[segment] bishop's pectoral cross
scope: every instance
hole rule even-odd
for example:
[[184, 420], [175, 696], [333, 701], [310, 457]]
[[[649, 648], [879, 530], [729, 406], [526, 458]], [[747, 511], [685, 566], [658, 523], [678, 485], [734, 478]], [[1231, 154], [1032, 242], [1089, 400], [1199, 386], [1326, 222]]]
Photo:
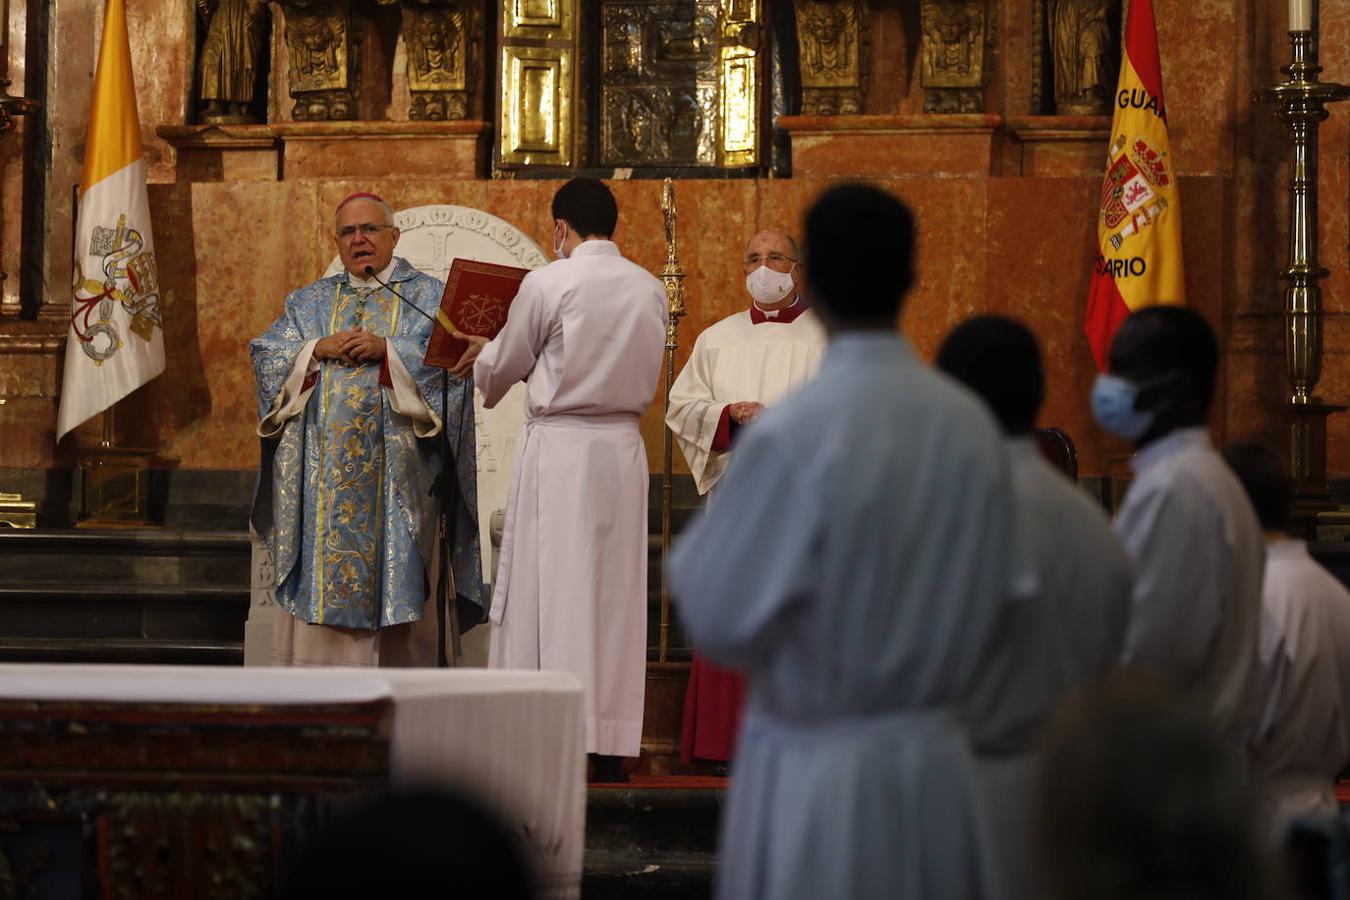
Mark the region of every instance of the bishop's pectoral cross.
[[356, 292], [357, 294], [357, 306], [354, 317], [355, 328], [364, 329], [365, 324], [366, 308], [367, 302], [374, 289], [372, 288], [358, 288]]

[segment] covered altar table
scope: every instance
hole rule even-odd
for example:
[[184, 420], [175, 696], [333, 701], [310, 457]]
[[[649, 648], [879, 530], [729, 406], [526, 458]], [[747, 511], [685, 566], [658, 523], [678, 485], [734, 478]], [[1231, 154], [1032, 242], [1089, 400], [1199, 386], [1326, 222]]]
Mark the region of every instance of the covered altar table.
[[230, 669], [200, 667], [5, 665], [0, 668], [0, 855], [13, 865], [37, 859], [33, 884], [101, 882], [103, 896], [183, 896], [182, 888], [224, 878], [237, 882], [240, 896], [275, 896], [275, 879], [306, 832], [322, 823], [325, 811], [388, 785], [442, 786], [465, 793], [497, 812], [532, 861], [542, 897], [577, 897], [580, 885], [585, 809], [585, 763], [581, 686], [569, 673], [480, 670]]

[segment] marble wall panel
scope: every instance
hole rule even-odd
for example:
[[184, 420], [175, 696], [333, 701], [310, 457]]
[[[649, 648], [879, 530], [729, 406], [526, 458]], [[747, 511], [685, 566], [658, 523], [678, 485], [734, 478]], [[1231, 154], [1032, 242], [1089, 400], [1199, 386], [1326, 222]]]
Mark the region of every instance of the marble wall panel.
[[1235, 66], [1235, 50], [1248, 25], [1242, 16], [1244, 4], [1233, 0], [1154, 0], [1164, 87], [1172, 145], [1181, 172], [1232, 174], [1234, 163], [1234, 112], [1237, 94], [1252, 88]]
[[792, 135], [794, 177], [884, 177], [889, 175], [944, 176], [988, 176], [1001, 156], [994, 154], [996, 119], [984, 116], [921, 116], [783, 117], [780, 122]]

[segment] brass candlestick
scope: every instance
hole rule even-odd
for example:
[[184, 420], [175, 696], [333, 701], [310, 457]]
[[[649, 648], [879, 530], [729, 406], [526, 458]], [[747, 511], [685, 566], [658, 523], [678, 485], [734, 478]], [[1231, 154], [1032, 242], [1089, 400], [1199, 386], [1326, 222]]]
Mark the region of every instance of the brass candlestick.
[[[668, 414], [671, 391], [675, 376], [676, 352], [678, 348], [679, 319], [687, 313], [684, 304], [684, 273], [678, 261], [676, 238], [676, 212], [673, 181], [667, 177], [663, 182], [662, 202], [667, 252], [667, 259], [661, 273], [661, 278], [665, 285], [668, 304], [668, 319], [665, 349], [665, 381], [663, 417]], [[668, 654], [670, 615], [670, 604], [667, 565], [671, 539], [671, 511], [673, 500], [673, 441], [671, 429], [666, 425], [663, 432], [662, 529], [660, 586], [661, 594], [659, 637], [659, 661], [666, 662]]]
[[1330, 274], [1318, 263], [1318, 237], [1317, 128], [1329, 115], [1326, 104], [1350, 98], [1350, 86], [1318, 81], [1322, 68], [1315, 59], [1315, 31], [1291, 31], [1292, 62], [1281, 69], [1288, 80], [1253, 92], [1254, 100], [1278, 104], [1277, 117], [1288, 127], [1292, 148], [1289, 185], [1291, 196], [1288, 265], [1278, 273], [1288, 283], [1285, 292], [1285, 357], [1288, 391], [1283, 409], [1288, 416], [1292, 475], [1298, 497], [1313, 506], [1329, 506], [1330, 492], [1326, 477], [1326, 417], [1347, 407], [1322, 402], [1313, 394], [1321, 374], [1323, 339], [1320, 280]]

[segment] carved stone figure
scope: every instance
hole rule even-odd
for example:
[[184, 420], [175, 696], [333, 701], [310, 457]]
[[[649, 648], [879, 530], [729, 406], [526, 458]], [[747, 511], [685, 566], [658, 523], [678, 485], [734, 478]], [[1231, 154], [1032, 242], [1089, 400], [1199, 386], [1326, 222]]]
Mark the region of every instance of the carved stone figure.
[[348, 4], [342, 0], [279, 0], [285, 11], [285, 37], [289, 54], [289, 93], [295, 100], [293, 115], [296, 120], [344, 120], [354, 118], [356, 92], [359, 82], [359, 54], [356, 50], [361, 33], [353, 29]]
[[795, 0], [795, 6], [803, 98], [802, 113], [809, 115], [857, 114], [862, 112], [863, 81], [865, 76], [865, 19], [860, 0]]
[[1118, 9], [1118, 4], [1109, 0], [1049, 0], [1049, 37], [1054, 74], [1055, 111], [1060, 114], [1100, 115], [1109, 112], [1109, 100], [1116, 76], [1112, 62], [1112, 13]]
[[471, 10], [457, 0], [403, 0], [403, 32], [407, 54], [407, 76], [411, 96], [409, 118], [433, 120], [467, 118], [472, 67]]
[[925, 0], [922, 9], [922, 58], [921, 79], [925, 92], [924, 112], [952, 113], [979, 112], [983, 109], [984, 57], [988, 13], [984, 0]]
[[199, 96], [201, 121], [214, 124], [252, 123], [258, 120], [252, 109], [260, 66], [264, 66], [270, 18], [266, 0], [196, 0], [197, 11], [206, 25], [206, 36], [199, 55]]

